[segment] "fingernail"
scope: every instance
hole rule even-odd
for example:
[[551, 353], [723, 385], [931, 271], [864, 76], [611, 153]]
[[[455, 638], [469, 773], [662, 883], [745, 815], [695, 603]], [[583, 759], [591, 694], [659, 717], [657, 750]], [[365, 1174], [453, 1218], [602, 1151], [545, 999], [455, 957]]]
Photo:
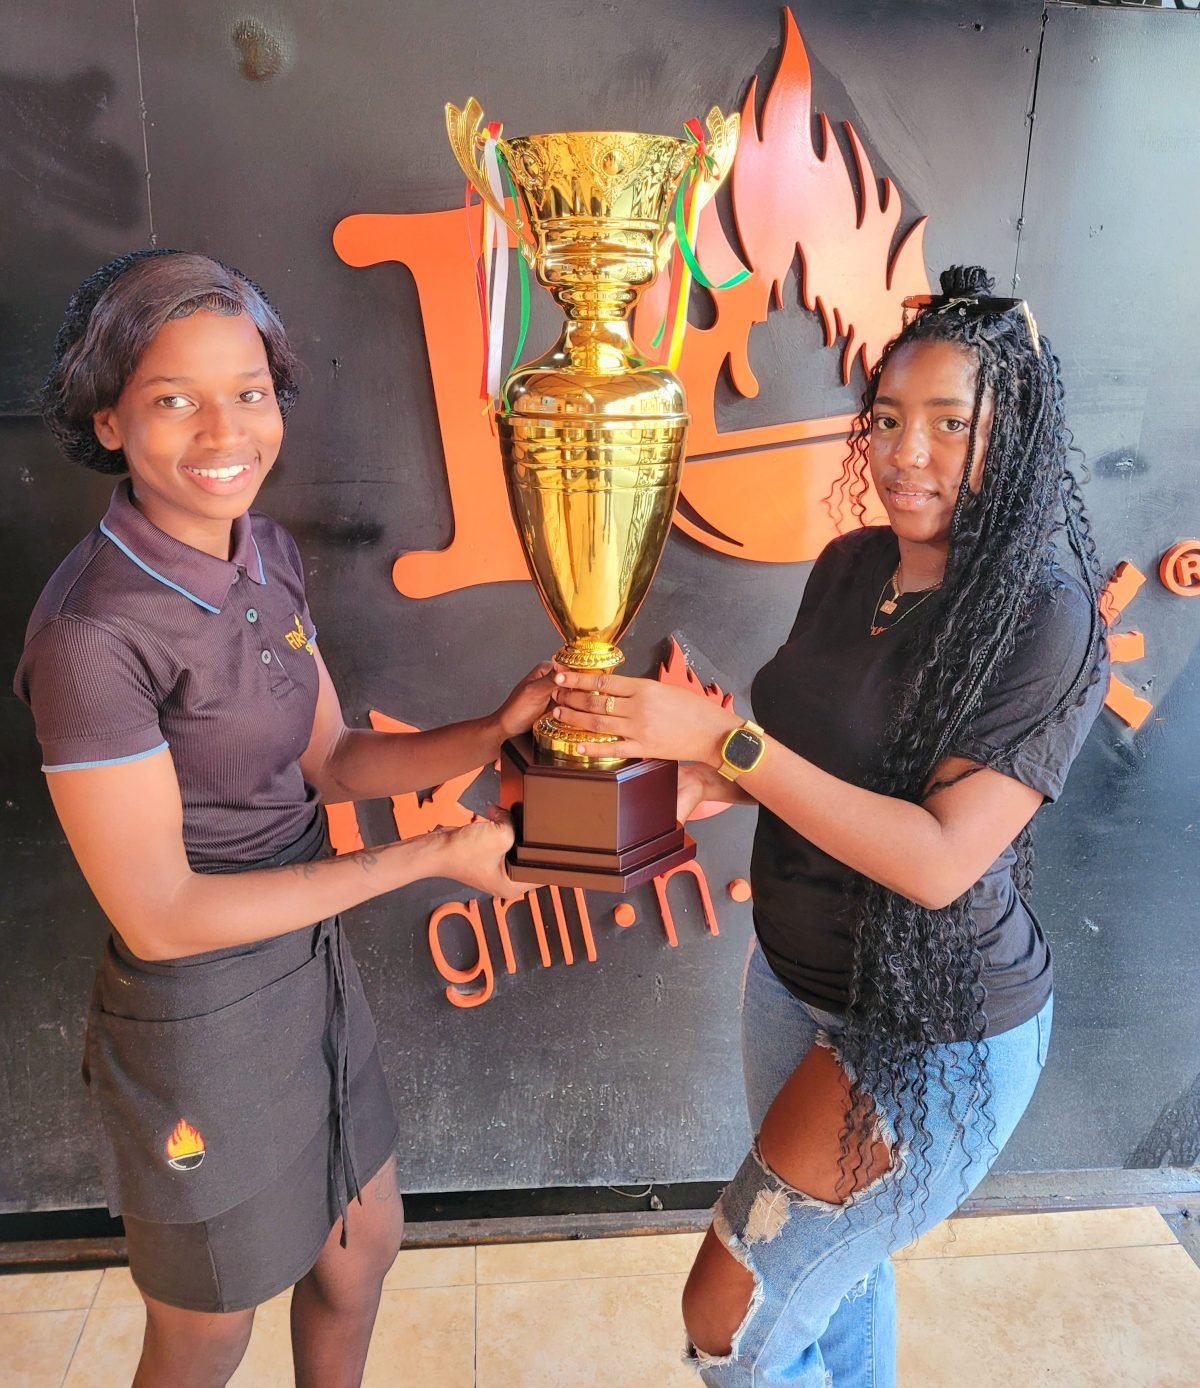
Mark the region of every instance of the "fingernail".
[[560, 673], [555, 673], [555, 683], [560, 685], [564, 683], [564, 676]]

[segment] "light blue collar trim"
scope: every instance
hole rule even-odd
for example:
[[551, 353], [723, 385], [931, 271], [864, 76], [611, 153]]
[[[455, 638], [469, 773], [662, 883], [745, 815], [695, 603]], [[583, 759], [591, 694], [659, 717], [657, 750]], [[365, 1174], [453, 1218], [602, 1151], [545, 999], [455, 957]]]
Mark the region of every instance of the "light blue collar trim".
[[251, 542], [254, 548], [258, 562], [259, 570], [259, 583], [264, 586], [266, 585], [265, 569], [263, 563], [261, 553], [252, 533], [251, 535]]
[[[150, 576], [167, 587], [179, 593], [203, 609], [214, 614], [220, 614], [220, 608], [211, 605], [150, 567], [106, 526], [102, 519], [99, 524], [100, 531], [137, 566]], [[261, 572], [261, 555], [259, 560]]]

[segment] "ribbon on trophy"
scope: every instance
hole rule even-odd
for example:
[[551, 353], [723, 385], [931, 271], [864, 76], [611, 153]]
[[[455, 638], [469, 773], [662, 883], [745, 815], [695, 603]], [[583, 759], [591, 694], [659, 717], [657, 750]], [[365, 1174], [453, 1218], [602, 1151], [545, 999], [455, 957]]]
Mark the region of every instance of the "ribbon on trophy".
[[694, 157], [676, 192], [673, 219], [668, 225], [675, 237], [675, 247], [669, 272], [669, 288], [667, 305], [663, 319], [652, 342], [657, 349], [666, 337], [667, 347], [663, 361], [672, 371], [678, 367], [687, 325], [687, 307], [693, 278], [711, 292], [730, 288], [750, 277], [751, 271], [745, 268], [722, 283], [715, 283], [700, 266], [696, 251], [700, 212], [703, 206], [701, 191], [704, 181], [718, 177], [715, 162], [707, 147], [704, 131], [699, 121], [693, 118], [685, 123], [684, 129], [694, 148]]
[[[477, 242], [474, 219], [471, 215], [474, 188], [468, 180], [465, 203], [472, 259], [474, 266], [483, 342], [480, 395], [490, 416], [494, 401], [501, 410], [507, 410], [507, 401], [497, 400], [502, 378], [503, 339], [506, 315], [510, 260], [509, 231], [490, 205], [481, 199], [482, 233]], [[491, 122], [483, 139], [482, 160], [490, 191], [502, 207], [507, 197], [517, 207], [516, 193], [500, 143], [502, 123]], [[530, 294], [527, 268], [523, 256], [517, 255], [520, 299], [520, 321], [517, 341], [509, 366], [509, 374], [516, 367], [523, 349], [529, 324]]]

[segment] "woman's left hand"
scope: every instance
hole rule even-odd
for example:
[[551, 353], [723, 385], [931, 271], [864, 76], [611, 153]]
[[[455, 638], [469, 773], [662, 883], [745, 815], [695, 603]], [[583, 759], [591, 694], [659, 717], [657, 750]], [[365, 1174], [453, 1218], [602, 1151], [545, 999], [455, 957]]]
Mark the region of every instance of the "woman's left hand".
[[685, 688], [646, 679], [558, 670], [555, 676], [555, 713], [563, 722], [581, 730], [615, 734], [621, 741], [600, 748], [581, 739], [578, 750], [585, 755], [599, 754], [623, 757], [653, 757], [679, 761], [701, 761], [716, 765], [725, 736], [742, 722], [735, 712]]
[[535, 721], [545, 713], [554, 692], [553, 673], [555, 668], [550, 661], [540, 663], [518, 682], [502, 705], [491, 717], [502, 741], [529, 730]]

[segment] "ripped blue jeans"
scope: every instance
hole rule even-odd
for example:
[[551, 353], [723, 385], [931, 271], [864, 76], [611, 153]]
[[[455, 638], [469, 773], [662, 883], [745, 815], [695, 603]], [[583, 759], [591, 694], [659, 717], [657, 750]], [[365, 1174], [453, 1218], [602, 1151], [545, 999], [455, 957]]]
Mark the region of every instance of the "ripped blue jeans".
[[[948, 1216], [985, 1175], [1028, 1105], [1046, 1058], [1054, 1003], [1050, 998], [1036, 1017], [981, 1044], [991, 1091], [986, 1120], [973, 1100], [975, 1090], [964, 1064], [974, 1047], [971, 1042], [939, 1046], [929, 1052], [931, 1072], [943, 1068], [948, 1090], [934, 1077], [926, 1089], [930, 1145], [915, 1169], [909, 1163], [912, 1117], [898, 1107], [878, 1112], [879, 1130], [893, 1152], [890, 1171], [837, 1206], [793, 1190], [763, 1164], [756, 1144], [717, 1204], [712, 1227], [723, 1244], [754, 1275], [755, 1287], [747, 1314], [734, 1336], [731, 1355], [715, 1358], [689, 1346], [688, 1361], [713, 1388], [895, 1388], [895, 1284], [890, 1255]], [[843, 1019], [801, 1003], [780, 983], [756, 945], [746, 966], [742, 1012], [743, 1061], [751, 1128], [756, 1134], [775, 1095], [815, 1043], [836, 1047]]]

